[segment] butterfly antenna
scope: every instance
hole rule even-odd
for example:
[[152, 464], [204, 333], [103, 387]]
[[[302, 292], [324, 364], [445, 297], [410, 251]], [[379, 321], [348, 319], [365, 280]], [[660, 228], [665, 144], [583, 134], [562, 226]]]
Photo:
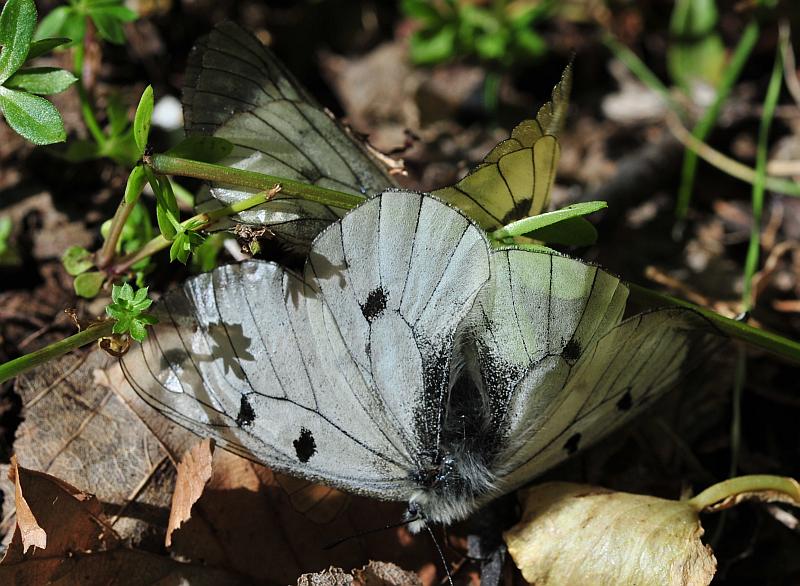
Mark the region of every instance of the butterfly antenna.
[[389, 524], [385, 526], [362, 531], [336, 541], [323, 547], [323, 550], [330, 550], [352, 539], [399, 527], [407, 525], [421, 519], [417, 516], [403, 521], [401, 522]]
[[430, 536], [438, 553], [445, 571], [447, 580], [450, 586], [454, 586], [453, 578], [451, 573], [446, 559], [443, 553], [442, 549], [431, 528], [427, 522], [427, 520], [424, 516], [420, 516], [424, 524], [426, 529]]

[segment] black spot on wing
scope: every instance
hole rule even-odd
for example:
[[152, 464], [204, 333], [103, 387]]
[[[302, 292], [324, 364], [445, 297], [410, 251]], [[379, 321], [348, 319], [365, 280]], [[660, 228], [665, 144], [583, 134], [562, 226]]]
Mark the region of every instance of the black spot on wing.
[[369, 292], [365, 303], [361, 307], [362, 314], [367, 321], [372, 322], [383, 313], [387, 305], [387, 296], [383, 287], [379, 287]]
[[567, 451], [568, 455], [572, 455], [577, 452], [581, 438], [581, 433], [576, 433], [570, 437], [564, 445], [564, 449]]
[[581, 355], [582, 351], [581, 345], [578, 341], [573, 338], [565, 345], [563, 349], [561, 355], [563, 359], [569, 362], [573, 362], [579, 359]]
[[298, 460], [303, 463], [307, 463], [316, 452], [316, 443], [312, 434], [311, 431], [305, 428], [301, 428], [300, 435], [293, 443]]
[[251, 426], [255, 419], [255, 413], [246, 395], [242, 395], [239, 412], [236, 418], [236, 424], [240, 427]]
[[626, 411], [630, 410], [633, 404], [633, 401], [630, 388], [627, 388], [625, 392], [620, 399], [616, 403], [617, 408], [621, 411]]

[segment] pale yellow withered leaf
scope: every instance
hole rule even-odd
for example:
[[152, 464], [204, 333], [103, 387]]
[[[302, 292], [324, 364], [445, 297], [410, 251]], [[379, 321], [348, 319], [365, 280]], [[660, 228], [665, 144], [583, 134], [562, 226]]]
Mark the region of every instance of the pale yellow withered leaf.
[[696, 509], [687, 501], [674, 501], [642, 495], [614, 492], [604, 488], [568, 483], [553, 482], [533, 487], [521, 493], [524, 508], [523, 519], [504, 536], [512, 557], [527, 581], [540, 586], [569, 584], [573, 586], [595, 586], [629, 584], [640, 586], [703, 586], [710, 583], [716, 569], [716, 561], [710, 548], [700, 541], [703, 531]]

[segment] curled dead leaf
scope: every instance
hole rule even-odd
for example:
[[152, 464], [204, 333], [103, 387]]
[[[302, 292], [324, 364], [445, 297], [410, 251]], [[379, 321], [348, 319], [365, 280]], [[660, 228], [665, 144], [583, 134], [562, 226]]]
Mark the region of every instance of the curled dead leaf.
[[703, 586], [710, 583], [716, 569], [716, 561], [710, 548], [700, 541], [703, 531], [697, 512], [688, 502], [673, 501], [648, 496], [614, 492], [603, 488], [577, 484], [553, 482], [533, 487], [521, 493], [524, 509], [522, 521], [504, 535], [510, 553], [526, 580], [539, 586], [569, 584], [573, 586], [633, 584], [640, 586]]
[[15, 484], [15, 502], [17, 526], [19, 530], [22, 543], [22, 553], [25, 554], [30, 547], [37, 547], [41, 549], [45, 549], [47, 544], [47, 535], [44, 529], [38, 524], [32, 511], [23, 494], [16, 456], [12, 456], [9, 471], [9, 479]]
[[172, 504], [167, 529], [165, 543], [168, 548], [172, 544], [172, 533], [191, 517], [191, 509], [195, 502], [200, 498], [207, 483], [211, 477], [212, 473], [213, 440], [206, 438], [195, 445], [184, 455], [177, 467], [177, 474], [175, 487], [172, 497]]

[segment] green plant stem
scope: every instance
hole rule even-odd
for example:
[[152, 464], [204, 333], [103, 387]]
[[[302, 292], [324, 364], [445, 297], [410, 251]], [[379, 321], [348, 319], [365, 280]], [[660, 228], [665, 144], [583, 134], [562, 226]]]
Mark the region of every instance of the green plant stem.
[[144, 157], [144, 163], [157, 173], [167, 175], [174, 175], [198, 178], [216, 183], [260, 190], [268, 190], [277, 185], [281, 185], [281, 193], [330, 206], [345, 209], [350, 209], [365, 201], [364, 197], [359, 196], [287, 179], [250, 171], [174, 157], [162, 153]]
[[[722, 105], [727, 99], [731, 91], [759, 38], [760, 30], [758, 23], [754, 20], [747, 25], [724, 72], [717, 89], [715, 99], [692, 130], [693, 136], [700, 141], [704, 141], [714, 126], [719, 115]], [[695, 151], [688, 149], [684, 155], [681, 176], [681, 183], [676, 204], [676, 214], [679, 219], [685, 219], [690, 205], [698, 159]]]
[[628, 69], [643, 83], [653, 91], [660, 95], [670, 109], [682, 118], [686, 115], [683, 107], [674, 100], [669, 90], [658, 78], [652, 71], [632, 50], [619, 41], [609, 32], [603, 33], [603, 43], [609, 48], [616, 58], [623, 62]]
[[93, 325], [74, 335], [49, 345], [37, 351], [25, 355], [0, 365], [0, 384], [28, 370], [101, 338], [111, 335], [114, 321], [108, 320], [96, 325]]
[[775, 354], [800, 364], [800, 343], [771, 332], [753, 327], [739, 321], [724, 317], [711, 310], [696, 305], [633, 283], [627, 283], [633, 296], [639, 301], [658, 306], [674, 306], [690, 309], [704, 317], [722, 332], [732, 337], [749, 343], [769, 351]]
[[95, 116], [92, 105], [89, 99], [88, 92], [84, 84], [83, 70], [85, 49], [83, 43], [75, 48], [74, 59], [73, 64], [75, 76], [79, 79], [77, 86], [82, 116], [87, 129], [97, 144], [102, 146], [106, 142], [106, 138]]
[[116, 253], [117, 245], [123, 231], [128, 218], [136, 205], [141, 194], [141, 191], [127, 203], [124, 195], [112, 219], [108, 236], [105, 241], [102, 248], [97, 256], [95, 264], [99, 269], [104, 270], [113, 260]]
[[795, 502], [800, 502], [800, 484], [792, 478], [768, 475], [746, 475], [725, 480], [706, 489], [687, 502], [698, 512], [711, 508], [718, 509], [714, 506], [734, 497], [747, 493], [769, 491], [785, 495]]
[[[755, 170], [723, 154], [696, 138], [673, 116], [668, 115], [666, 119], [668, 127], [675, 137], [686, 147], [697, 153], [700, 158], [729, 175], [750, 184], [755, 184], [756, 174]], [[800, 183], [772, 176], [765, 176], [764, 187], [772, 191], [795, 197], [800, 197]]]
[[[220, 218], [233, 215], [269, 201], [274, 195], [269, 192], [263, 192], [254, 196], [227, 206], [191, 217], [180, 224], [181, 228], [191, 231], [200, 231], [207, 227]], [[162, 234], [151, 240], [136, 252], [122, 258], [115, 264], [107, 269], [109, 275], [117, 275], [125, 272], [138, 262], [170, 246], [172, 241], [166, 239]]]
[[776, 51], [774, 64], [763, 107], [763, 112], [760, 122], [756, 155], [755, 178], [752, 191], [752, 221], [750, 238], [745, 263], [742, 299], [745, 311], [749, 311], [753, 307], [754, 301], [752, 293], [752, 279], [758, 267], [760, 254], [760, 240], [765, 190], [769, 132], [774, 115], [781, 88], [783, 75], [783, 67], [782, 56], [785, 49], [786, 37], [784, 34]]

